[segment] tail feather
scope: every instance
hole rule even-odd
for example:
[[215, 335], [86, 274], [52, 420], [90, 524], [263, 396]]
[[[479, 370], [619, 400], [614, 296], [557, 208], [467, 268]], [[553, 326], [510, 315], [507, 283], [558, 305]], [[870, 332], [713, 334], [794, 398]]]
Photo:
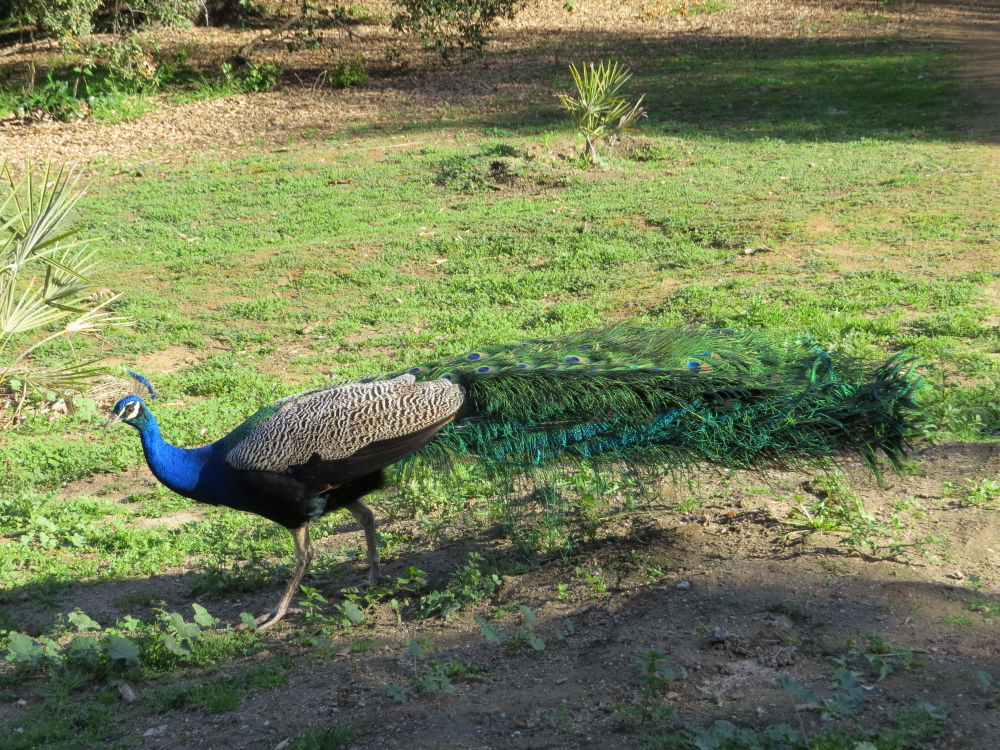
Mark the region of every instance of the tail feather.
[[657, 329], [620, 325], [552, 339], [526, 341], [511, 346], [487, 348], [408, 370], [420, 379], [447, 377], [467, 390], [464, 412], [424, 449], [425, 457], [471, 457], [498, 473], [507, 475], [559, 461], [624, 462], [639, 466], [667, 468], [704, 461], [731, 467], [751, 467], [829, 457], [843, 451], [857, 451], [877, 474], [880, 453], [897, 469], [905, 456], [906, 442], [921, 416], [912, 396], [923, 386], [912, 359], [900, 354], [871, 370], [847, 358], [837, 360], [809, 343], [780, 348], [752, 334], [694, 328]]

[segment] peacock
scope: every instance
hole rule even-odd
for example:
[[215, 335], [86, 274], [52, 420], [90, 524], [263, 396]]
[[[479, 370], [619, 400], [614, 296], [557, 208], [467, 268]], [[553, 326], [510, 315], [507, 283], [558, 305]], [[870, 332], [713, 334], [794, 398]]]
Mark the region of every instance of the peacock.
[[562, 336], [489, 347], [398, 371], [325, 386], [288, 396], [262, 408], [218, 441], [189, 450], [165, 443], [155, 417], [142, 396], [156, 398], [151, 382], [134, 372], [135, 389], [116, 403], [107, 423], [124, 422], [138, 429], [146, 460], [154, 476], [171, 490], [196, 501], [252, 512], [290, 529], [294, 542], [295, 569], [274, 610], [256, 619], [261, 627], [270, 627], [285, 615], [313, 556], [308, 524], [327, 513], [346, 507], [364, 530], [371, 581], [380, 580], [374, 514], [361, 498], [385, 486], [385, 468], [401, 462], [424, 461], [445, 471], [457, 461], [475, 461], [502, 482], [516, 476], [544, 476], [543, 467], [576, 462], [653, 472], [706, 462], [733, 468], [828, 460], [845, 451], [855, 451], [878, 474], [881, 454], [896, 469], [906, 456], [907, 444], [922, 417], [914, 396], [924, 385], [913, 360], [903, 352], [872, 368], [846, 357], [835, 357], [809, 341], [778, 345], [755, 333], [692, 327], [661, 328], [620, 324]]

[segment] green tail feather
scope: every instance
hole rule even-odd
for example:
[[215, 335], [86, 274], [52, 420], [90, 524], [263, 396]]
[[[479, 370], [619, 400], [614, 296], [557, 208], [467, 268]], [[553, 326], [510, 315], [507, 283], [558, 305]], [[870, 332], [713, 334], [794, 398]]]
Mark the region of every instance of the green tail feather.
[[694, 328], [657, 329], [620, 325], [553, 339], [527, 341], [505, 347], [493, 347], [391, 374], [413, 373], [421, 380], [446, 376], [468, 390], [467, 407], [421, 454], [427, 458], [472, 457], [498, 474], [509, 475], [559, 461], [622, 462], [644, 467], [669, 469], [696, 462], [709, 462], [729, 467], [754, 467], [830, 457], [844, 451], [856, 451], [877, 474], [880, 454], [896, 469], [905, 456], [906, 442], [922, 415], [912, 396], [924, 386], [911, 358], [901, 354], [868, 371], [848, 358], [836, 360], [815, 345], [775, 346], [752, 334]]

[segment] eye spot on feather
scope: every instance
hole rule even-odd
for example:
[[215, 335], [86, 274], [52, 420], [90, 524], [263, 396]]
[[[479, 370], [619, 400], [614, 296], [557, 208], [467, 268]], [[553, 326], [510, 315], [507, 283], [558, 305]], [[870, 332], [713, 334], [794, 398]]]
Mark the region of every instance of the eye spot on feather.
[[534, 365], [533, 365], [526, 363], [518, 363], [517, 367], [520, 369], [534, 369]]
[[454, 380], [453, 379], [453, 373], [445, 373], [440, 376], [440, 379], [444, 379], [450, 381]]
[[583, 350], [590, 350], [594, 349], [594, 345], [590, 344], [585, 344], [581, 346], [582, 351]]
[[466, 355], [467, 360], [473, 360], [473, 361], [482, 359], [488, 356], [488, 355], [482, 352], [472, 352]]
[[711, 368], [710, 366], [697, 359], [689, 359], [684, 366], [688, 370], [693, 373], [710, 372]]
[[476, 369], [476, 373], [487, 373], [495, 371], [498, 368], [490, 366], [483, 366]]

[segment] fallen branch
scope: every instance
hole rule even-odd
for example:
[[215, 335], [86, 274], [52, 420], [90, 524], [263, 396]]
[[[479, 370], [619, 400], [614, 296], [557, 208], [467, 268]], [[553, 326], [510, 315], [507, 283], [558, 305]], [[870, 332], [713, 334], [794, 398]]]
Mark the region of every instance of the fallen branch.
[[234, 62], [245, 65], [250, 65], [249, 51], [256, 45], [281, 34], [293, 27], [293, 26], [303, 19], [303, 14], [300, 13], [290, 17], [283, 23], [275, 29], [252, 39], [240, 48], [233, 57]]
[[[233, 61], [239, 64], [246, 65], [251, 64], [250, 51], [256, 46], [280, 35], [291, 29], [302, 21], [306, 14], [300, 13], [290, 17], [278, 27], [249, 41], [238, 50], [233, 56]], [[361, 38], [352, 31], [348, 25], [331, 17], [331, 24], [345, 31], [352, 40], [357, 40]]]

